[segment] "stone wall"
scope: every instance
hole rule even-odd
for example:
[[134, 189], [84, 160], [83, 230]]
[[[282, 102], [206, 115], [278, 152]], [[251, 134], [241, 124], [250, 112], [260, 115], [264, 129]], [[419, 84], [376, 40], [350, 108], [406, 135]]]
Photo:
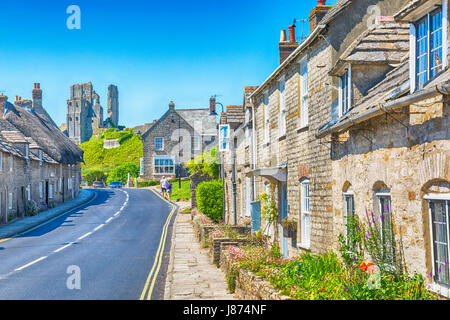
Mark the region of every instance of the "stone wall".
[[[345, 219], [345, 209], [343, 191], [350, 188], [354, 191], [355, 210], [361, 220], [365, 222], [365, 212], [377, 212], [375, 192], [380, 185], [386, 186], [391, 194], [391, 207], [395, 229], [396, 238], [402, 242], [408, 271], [421, 273], [426, 279], [431, 271], [431, 252], [429, 210], [427, 201], [422, 198], [427, 192], [450, 193], [450, 113], [449, 102], [437, 97], [405, 108], [403, 112], [390, 116], [385, 115], [377, 117], [337, 136], [337, 142], [333, 144], [333, 186], [335, 238], [344, 231]], [[332, 248], [337, 249], [338, 245], [335, 241]]]

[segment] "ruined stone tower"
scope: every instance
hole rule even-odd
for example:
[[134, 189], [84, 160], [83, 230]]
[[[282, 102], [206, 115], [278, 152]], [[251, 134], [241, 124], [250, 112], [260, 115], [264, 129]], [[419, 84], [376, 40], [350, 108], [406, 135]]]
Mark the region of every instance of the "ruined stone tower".
[[111, 84], [108, 88], [108, 107], [107, 116], [110, 121], [112, 126], [117, 128], [119, 125], [119, 107], [118, 94], [118, 90], [117, 86]]
[[75, 143], [82, 143], [89, 140], [93, 134], [98, 134], [98, 129], [103, 127], [103, 109], [100, 103], [100, 97], [94, 90], [91, 82], [88, 83], [72, 85], [70, 91], [70, 98], [67, 102], [67, 134]]

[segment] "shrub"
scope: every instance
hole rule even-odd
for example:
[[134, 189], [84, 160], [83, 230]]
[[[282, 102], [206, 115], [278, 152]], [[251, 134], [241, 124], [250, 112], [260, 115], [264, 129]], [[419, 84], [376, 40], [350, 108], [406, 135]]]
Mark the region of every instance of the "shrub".
[[119, 166], [112, 170], [108, 177], [106, 181], [108, 185], [111, 181], [120, 181], [124, 184], [126, 184], [127, 183], [128, 173], [130, 174], [130, 178], [134, 178], [139, 176], [139, 166], [134, 163], [126, 163]]
[[197, 204], [199, 211], [203, 213], [214, 221], [218, 221], [222, 220], [223, 206], [223, 190], [222, 181], [219, 179], [200, 183], [196, 189], [196, 196]]
[[138, 183], [138, 188], [140, 188], [152, 186], [156, 186], [160, 184], [160, 182], [155, 180], [145, 180], [143, 181]]

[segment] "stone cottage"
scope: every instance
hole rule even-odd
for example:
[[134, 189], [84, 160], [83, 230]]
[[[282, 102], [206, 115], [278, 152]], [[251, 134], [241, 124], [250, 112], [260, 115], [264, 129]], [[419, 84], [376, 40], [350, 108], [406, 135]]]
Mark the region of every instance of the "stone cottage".
[[147, 180], [160, 180], [163, 176], [170, 177], [174, 177], [178, 176], [185, 177], [189, 175], [187, 168], [185, 168], [185, 164], [196, 156], [209, 149], [217, 143], [217, 129], [215, 109], [215, 103], [210, 103], [210, 108], [198, 109], [175, 109], [175, 104], [171, 101], [168, 109], [162, 117], [153, 123], [149, 129], [142, 135], [143, 151], [143, 157], [141, 160], [141, 172], [140, 177]]
[[[280, 40], [280, 65], [259, 87], [251, 96], [253, 108], [253, 141], [254, 149], [252, 170], [247, 174], [256, 181], [253, 185], [255, 198], [265, 191], [271, 193], [273, 200], [278, 203], [279, 217], [276, 229], [272, 227], [266, 230], [267, 234], [278, 237], [284, 256], [295, 255], [303, 251], [322, 253], [328, 251], [335, 242], [334, 223], [334, 210], [331, 150], [330, 143], [325, 140], [316, 138], [319, 128], [338, 116], [338, 108], [347, 97], [344, 83], [329, 74], [332, 67], [361, 34], [374, 25], [378, 16], [392, 15], [405, 5], [405, 0], [340, 0], [333, 6], [327, 6], [324, 1], [319, 1], [317, 6], [310, 12], [310, 35], [298, 45], [295, 36], [295, 25], [289, 26], [289, 40], [283, 29]], [[282, 231], [280, 223], [282, 219], [297, 221], [297, 233], [292, 237], [288, 237]], [[291, 50], [290, 55], [285, 54], [287, 47]], [[380, 66], [380, 71], [387, 71]]]
[[221, 113], [220, 124], [230, 124], [229, 150], [223, 153], [225, 199], [225, 223], [242, 224], [245, 219], [251, 218], [251, 203], [254, 199], [251, 187], [251, 178], [246, 175], [251, 169], [252, 149], [252, 110], [249, 97], [258, 87], [245, 87], [244, 93], [243, 106], [227, 106], [225, 113]]
[[[365, 222], [365, 212], [373, 213], [385, 223], [391, 221], [394, 226], [394, 236], [403, 249], [403, 258], [409, 272], [418, 272], [431, 282], [431, 289], [450, 298], [449, 248], [450, 180], [450, 79], [448, 47], [448, 1], [415, 1], [409, 2], [386, 23], [367, 32], [338, 60], [332, 71], [333, 76], [340, 77], [346, 70], [352, 70], [347, 83], [352, 98], [346, 107], [342, 106], [337, 119], [324, 125], [317, 133], [318, 139], [329, 139], [331, 147], [332, 186], [333, 202], [334, 239], [339, 232], [345, 234], [347, 218], [356, 215]], [[374, 54], [366, 55], [363, 47], [372, 47]], [[371, 88], [361, 86], [360, 83], [372, 83]], [[379, 67], [371, 68], [375, 61]]]
[[61, 132], [42, 106], [42, 91], [36, 83], [33, 92], [33, 100], [22, 100], [17, 97], [13, 104], [9, 103], [6, 96], [0, 94], [0, 223], [7, 223], [13, 219], [23, 217], [29, 214], [33, 208], [44, 209], [72, 199], [78, 195], [80, 187], [80, 164], [83, 160], [83, 151]]

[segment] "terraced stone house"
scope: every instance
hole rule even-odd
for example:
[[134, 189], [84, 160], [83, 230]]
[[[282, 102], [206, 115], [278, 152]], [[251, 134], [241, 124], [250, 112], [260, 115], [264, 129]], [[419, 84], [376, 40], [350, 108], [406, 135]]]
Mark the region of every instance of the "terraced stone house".
[[13, 219], [23, 217], [31, 213], [32, 208], [44, 209], [72, 199], [78, 195], [80, 188], [80, 164], [83, 160], [83, 151], [61, 132], [42, 106], [42, 91], [39, 84], [35, 84], [32, 94], [33, 100], [22, 100], [18, 96], [12, 105], [5, 95], [0, 95], [0, 224], [7, 223]]
[[[325, 253], [336, 243], [335, 220], [335, 206], [342, 206], [333, 197], [333, 187], [335, 183], [333, 178], [332, 145], [329, 138], [317, 138], [316, 135], [323, 126], [339, 119], [341, 110], [350, 103], [351, 99], [359, 100], [373, 84], [379, 81], [394, 67], [388, 63], [372, 63], [371, 68], [377, 74], [374, 78], [354, 85], [355, 93], [349, 91], [348, 80], [352, 74], [360, 74], [364, 77], [364, 67], [353, 70], [344, 64], [335, 67], [341, 57], [346, 56], [350, 47], [368, 30], [382, 24], [385, 16], [391, 16], [400, 10], [408, 1], [402, 0], [340, 0], [333, 6], [327, 6], [324, 1], [319, 1], [310, 14], [310, 35], [299, 44], [295, 36], [295, 25], [289, 26], [289, 39], [283, 29], [280, 39], [280, 65], [252, 94], [250, 98], [253, 106], [253, 168], [247, 175], [252, 181], [252, 201], [265, 191], [271, 193], [273, 200], [278, 203], [279, 213], [278, 223], [265, 230], [267, 234], [278, 239], [284, 256], [296, 255], [302, 252]], [[286, 219], [297, 221], [297, 233], [290, 237], [282, 231], [281, 220]], [[400, 58], [393, 54], [391, 63], [400, 63]]]

